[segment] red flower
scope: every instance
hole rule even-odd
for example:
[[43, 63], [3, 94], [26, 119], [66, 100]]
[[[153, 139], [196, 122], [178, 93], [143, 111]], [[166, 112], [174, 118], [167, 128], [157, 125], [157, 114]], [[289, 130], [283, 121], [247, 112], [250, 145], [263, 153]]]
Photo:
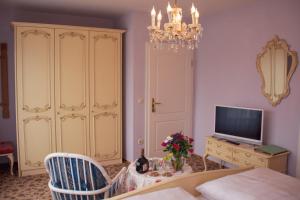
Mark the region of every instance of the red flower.
[[180, 150], [180, 146], [177, 144], [173, 144], [173, 148], [175, 148], [178, 152]]
[[189, 138], [189, 143], [192, 143], [194, 141], [193, 138]]
[[160, 144], [164, 147], [167, 146], [167, 143], [163, 142]]
[[193, 154], [194, 150], [192, 149], [187, 150], [192, 154]]

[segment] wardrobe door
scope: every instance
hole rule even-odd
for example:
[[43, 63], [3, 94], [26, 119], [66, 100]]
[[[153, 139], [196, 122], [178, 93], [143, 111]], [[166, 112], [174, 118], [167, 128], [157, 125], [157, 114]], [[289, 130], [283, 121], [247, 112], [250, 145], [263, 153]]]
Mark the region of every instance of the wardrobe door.
[[55, 138], [54, 95], [54, 29], [30, 27], [26, 27], [16, 27], [15, 34], [16, 50], [16, 89], [17, 125], [19, 150], [19, 169], [22, 175], [31, 174], [32, 170], [43, 169], [43, 162], [46, 155], [54, 151], [55, 151]]
[[88, 32], [86, 31], [69, 29], [55, 29], [55, 84], [56, 106], [56, 123], [57, 145], [58, 151], [62, 152], [75, 153], [89, 155], [89, 104], [88, 61]]
[[90, 32], [90, 109], [90, 114], [91, 122], [90, 120], [91, 142], [91, 154], [93, 158], [104, 163], [114, 163], [121, 162], [122, 157], [121, 146], [121, 66], [121, 38], [119, 33], [94, 32]]

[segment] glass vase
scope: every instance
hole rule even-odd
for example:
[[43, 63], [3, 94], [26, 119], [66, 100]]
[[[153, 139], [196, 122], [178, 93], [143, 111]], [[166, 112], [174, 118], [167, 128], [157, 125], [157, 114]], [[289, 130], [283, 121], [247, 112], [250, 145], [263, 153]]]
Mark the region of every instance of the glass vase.
[[172, 165], [175, 171], [182, 171], [185, 161], [184, 157], [180, 156], [174, 156], [172, 160]]

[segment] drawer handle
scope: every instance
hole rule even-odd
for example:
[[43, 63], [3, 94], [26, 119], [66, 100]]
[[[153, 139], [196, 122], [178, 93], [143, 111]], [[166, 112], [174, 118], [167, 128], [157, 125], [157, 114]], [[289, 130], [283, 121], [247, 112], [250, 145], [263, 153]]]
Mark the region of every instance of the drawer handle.
[[247, 165], [251, 165], [252, 164], [247, 161], [243, 162]]
[[245, 153], [246, 157], [251, 157], [251, 154], [249, 153]]

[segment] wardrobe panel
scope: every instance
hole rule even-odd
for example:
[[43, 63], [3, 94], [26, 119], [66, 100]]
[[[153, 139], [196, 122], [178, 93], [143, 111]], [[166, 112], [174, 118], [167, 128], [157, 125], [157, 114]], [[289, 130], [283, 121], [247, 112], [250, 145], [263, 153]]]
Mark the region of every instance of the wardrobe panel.
[[71, 153], [78, 153], [86, 155], [90, 155], [89, 144], [89, 125], [85, 124], [89, 122], [89, 101], [88, 62], [88, 42], [89, 40], [88, 31], [71, 29], [55, 29], [55, 83], [56, 105], [56, 119], [57, 149], [59, 151]]
[[43, 165], [44, 157], [48, 154], [56, 150], [55, 138], [54, 93], [54, 30], [49, 28], [45, 28], [25, 26], [19, 26], [15, 31], [15, 43], [16, 47], [15, 51], [16, 61], [16, 103], [17, 127], [19, 171], [21, 175], [33, 169], [42, 169]]
[[85, 116], [81, 115], [66, 115], [62, 117], [61, 117], [59, 121], [60, 127], [61, 128], [60, 133], [60, 138], [58, 138], [60, 149], [61, 152], [74, 153], [85, 155], [89, 154], [88, 153], [87, 145], [88, 141], [87, 132], [88, 123]]
[[119, 124], [119, 119], [116, 113], [100, 113], [94, 117], [94, 128], [93, 126], [94, 134], [95, 152], [93, 153], [95, 153], [94, 157], [98, 160], [102, 161], [114, 159], [120, 159], [120, 139], [119, 134], [120, 132], [118, 124]]
[[120, 54], [121, 34], [105, 32], [90, 32], [90, 105], [91, 103], [90, 111], [91, 125], [90, 123], [91, 141], [91, 154], [96, 160], [104, 162], [110, 160], [114, 160], [118, 163], [121, 159], [121, 126], [120, 118], [121, 108], [121, 56]]

